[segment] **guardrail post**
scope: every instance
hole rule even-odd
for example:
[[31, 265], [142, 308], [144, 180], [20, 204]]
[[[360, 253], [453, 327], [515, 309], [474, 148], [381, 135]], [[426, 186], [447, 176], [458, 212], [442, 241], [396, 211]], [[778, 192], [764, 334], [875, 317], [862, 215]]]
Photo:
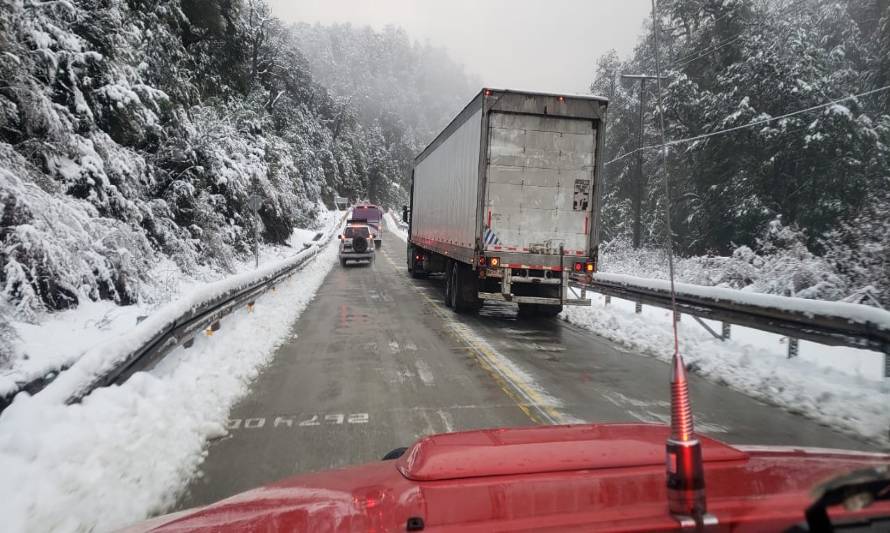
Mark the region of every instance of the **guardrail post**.
[[679, 311], [675, 313], [675, 319], [677, 323], [680, 323], [681, 321], [682, 315]]
[[642, 303], [640, 302], [636, 302], [635, 307], [635, 313], [639, 314], [642, 313]]
[[884, 353], [884, 378], [890, 378], [890, 346], [885, 346]]
[[711, 327], [699, 317], [695, 315], [689, 315], [697, 322], [707, 331], [714, 337], [719, 340], [724, 341], [725, 339], [711, 328]]
[[789, 337], [788, 352], [788, 356], [787, 354], [788, 359], [793, 358], [798, 356], [799, 350], [799, 339]]
[[731, 327], [730, 323], [726, 322], [722, 322], [722, 339], [727, 340], [731, 338]]
[[611, 296], [609, 295], [605, 295], [605, 304], [603, 305], [609, 305], [611, 302]]

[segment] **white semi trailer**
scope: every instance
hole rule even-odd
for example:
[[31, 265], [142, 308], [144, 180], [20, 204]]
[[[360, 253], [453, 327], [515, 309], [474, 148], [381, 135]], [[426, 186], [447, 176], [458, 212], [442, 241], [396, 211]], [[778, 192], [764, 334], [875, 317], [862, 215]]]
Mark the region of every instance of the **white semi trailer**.
[[590, 305], [584, 295], [568, 290], [571, 280], [591, 275], [596, 269], [600, 208], [602, 195], [603, 139], [608, 101], [604, 98], [483, 89], [414, 161], [410, 202], [402, 216], [409, 222], [408, 271], [417, 278], [433, 273], [445, 273], [445, 303], [459, 311], [475, 311], [485, 300], [518, 302], [521, 314], [556, 315], [564, 305]]

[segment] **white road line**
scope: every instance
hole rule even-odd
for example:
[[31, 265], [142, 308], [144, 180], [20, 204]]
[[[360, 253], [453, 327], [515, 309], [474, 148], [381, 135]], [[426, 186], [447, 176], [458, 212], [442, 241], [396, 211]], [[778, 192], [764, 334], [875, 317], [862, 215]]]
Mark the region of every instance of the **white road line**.
[[437, 410], [437, 413], [442, 420], [446, 431], [449, 433], [454, 431], [453, 421], [450, 414], [440, 409], [441, 410]]

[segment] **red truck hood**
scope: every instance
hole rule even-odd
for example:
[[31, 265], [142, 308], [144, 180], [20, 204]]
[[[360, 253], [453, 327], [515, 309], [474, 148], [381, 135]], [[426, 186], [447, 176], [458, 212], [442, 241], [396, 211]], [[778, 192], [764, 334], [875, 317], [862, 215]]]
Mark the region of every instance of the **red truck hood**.
[[[642, 424], [604, 424], [482, 430], [431, 436], [419, 440], [398, 460], [292, 477], [271, 485], [255, 489], [202, 508], [159, 517], [132, 527], [127, 531], [405, 531], [410, 521], [428, 531], [542, 530], [655, 531], [675, 530], [679, 524], [668, 514], [664, 463], [667, 426]], [[735, 447], [702, 437], [709, 512], [731, 531], [779, 531], [803, 521], [803, 511], [812, 499], [810, 489], [821, 481], [852, 470], [890, 463], [890, 455], [792, 447]], [[851, 515], [890, 515], [890, 502], [881, 502]]]

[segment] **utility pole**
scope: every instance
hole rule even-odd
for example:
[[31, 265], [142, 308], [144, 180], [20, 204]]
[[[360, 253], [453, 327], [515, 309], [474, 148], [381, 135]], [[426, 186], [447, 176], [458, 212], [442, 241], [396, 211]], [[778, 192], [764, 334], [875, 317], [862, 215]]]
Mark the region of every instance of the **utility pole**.
[[635, 178], [632, 189], [633, 231], [633, 248], [639, 248], [641, 239], [641, 207], [644, 194], [643, 165], [643, 158], [642, 149], [644, 138], [644, 132], [645, 90], [646, 81], [651, 80], [657, 80], [658, 76], [637, 74], [621, 74], [622, 80], [640, 80], [640, 95], [638, 125], [637, 148], [637, 165]]

